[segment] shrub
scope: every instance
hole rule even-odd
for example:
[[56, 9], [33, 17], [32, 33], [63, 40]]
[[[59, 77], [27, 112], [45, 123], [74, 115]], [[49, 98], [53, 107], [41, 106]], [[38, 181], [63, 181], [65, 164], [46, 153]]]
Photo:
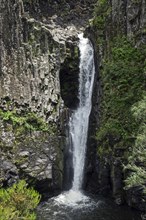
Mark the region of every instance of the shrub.
[[139, 129], [137, 133], [136, 138], [135, 144], [129, 157], [128, 158], [128, 164], [129, 165], [125, 166], [125, 169], [130, 171], [129, 175], [128, 175], [126, 181], [125, 179], [126, 189], [135, 186], [143, 185], [145, 191], [146, 187], [146, 172], [145, 168], [146, 162], [146, 96], [144, 96], [143, 99], [134, 105], [132, 107], [132, 112], [136, 120], [139, 125]]
[[40, 201], [40, 196], [35, 190], [31, 188], [27, 188], [27, 185], [25, 181], [23, 180], [22, 180], [17, 183], [13, 184], [13, 186], [7, 189], [0, 189], [0, 219], [3, 220], [15, 220], [19, 219], [30, 220], [35, 220], [36, 218], [36, 214], [35, 216], [34, 210]]
[[94, 15], [93, 24], [92, 24], [96, 30], [96, 28], [99, 30], [103, 30], [105, 27], [105, 23], [107, 18], [111, 11], [111, 7], [109, 5], [107, 0], [99, 0], [96, 5], [94, 11]]

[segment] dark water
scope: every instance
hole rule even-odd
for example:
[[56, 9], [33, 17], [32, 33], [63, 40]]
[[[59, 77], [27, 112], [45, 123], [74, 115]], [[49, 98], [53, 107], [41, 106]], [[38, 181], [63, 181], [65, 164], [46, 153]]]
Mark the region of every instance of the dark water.
[[39, 206], [37, 211], [38, 215], [37, 220], [141, 220], [139, 213], [137, 211], [133, 210], [126, 206], [118, 206], [112, 201], [108, 199], [102, 198], [104, 197], [93, 198], [89, 197], [91, 198], [88, 201], [84, 202], [80, 202], [74, 206], [71, 205], [65, 204], [60, 203], [53, 198], [49, 200], [50, 201], [44, 203]]

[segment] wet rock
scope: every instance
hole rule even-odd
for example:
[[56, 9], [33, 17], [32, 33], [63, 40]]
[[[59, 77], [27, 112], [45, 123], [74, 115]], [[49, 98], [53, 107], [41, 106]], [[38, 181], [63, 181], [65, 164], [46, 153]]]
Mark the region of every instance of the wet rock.
[[146, 213], [142, 213], [141, 216], [142, 220], [146, 220]]
[[121, 204], [124, 202], [124, 195], [123, 186], [124, 188], [123, 183], [123, 171], [122, 162], [122, 158], [113, 158], [113, 160], [111, 162], [111, 172], [112, 188], [112, 192], [115, 199], [116, 203], [120, 205]]
[[[10, 185], [17, 180], [21, 178], [28, 179], [29, 184], [32, 181], [35, 188], [39, 190], [40, 193], [49, 192], [55, 189], [62, 190], [63, 161], [63, 153], [61, 148], [57, 137], [52, 137], [48, 134], [43, 132], [34, 132], [23, 134], [23, 142], [20, 138], [15, 136], [12, 129], [11, 133], [11, 137], [12, 135], [17, 143], [15, 147], [13, 142], [9, 146], [11, 150], [9, 153], [9, 159], [8, 157], [7, 146], [5, 140], [1, 141], [1, 150], [3, 157], [1, 157], [0, 170], [1, 177], [0, 180], [0, 184], [3, 186]], [[4, 134], [4, 129], [3, 132]]]
[[19, 156], [22, 157], [28, 157], [30, 153], [27, 151], [23, 151], [19, 153]]
[[138, 187], [133, 187], [128, 190], [127, 190], [126, 194], [126, 198], [128, 203], [128, 205], [140, 210], [145, 213], [146, 213], [146, 204], [145, 199], [146, 199], [144, 194], [143, 191], [143, 187], [141, 186], [136, 186]]
[[0, 185], [3, 186], [10, 186], [14, 183], [19, 179], [18, 170], [16, 166], [10, 161], [6, 158], [2, 157], [1, 159], [0, 166]]

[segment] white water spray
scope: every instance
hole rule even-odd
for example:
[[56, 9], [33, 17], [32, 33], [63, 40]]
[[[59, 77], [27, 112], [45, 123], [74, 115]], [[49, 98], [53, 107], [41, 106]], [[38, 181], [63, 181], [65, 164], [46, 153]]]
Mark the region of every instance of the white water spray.
[[72, 146], [69, 147], [72, 152], [73, 156], [73, 164], [74, 174], [72, 186], [71, 190], [60, 195], [54, 200], [60, 204], [69, 206], [78, 207], [84, 205], [90, 204], [89, 200], [91, 199], [84, 195], [81, 191], [83, 179], [84, 168], [86, 152], [86, 148], [88, 132], [89, 118], [91, 110], [92, 104], [92, 93], [94, 81], [95, 72], [94, 57], [94, 50], [92, 45], [88, 38], [84, 38], [82, 33], [79, 36], [80, 61], [79, 86], [78, 96], [79, 100], [79, 105], [77, 109], [73, 113], [70, 119], [69, 124], [69, 129]]

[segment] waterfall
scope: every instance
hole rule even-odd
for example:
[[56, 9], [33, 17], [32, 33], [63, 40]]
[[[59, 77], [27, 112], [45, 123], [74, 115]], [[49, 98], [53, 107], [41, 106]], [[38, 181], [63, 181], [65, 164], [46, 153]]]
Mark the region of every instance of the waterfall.
[[118, 208], [115, 213], [115, 204], [106, 199], [104, 199], [100, 196], [85, 195], [81, 190], [82, 185], [84, 168], [86, 149], [88, 130], [89, 118], [91, 110], [92, 104], [92, 94], [94, 79], [95, 72], [94, 59], [94, 53], [93, 48], [89, 40], [83, 37], [83, 35], [79, 35], [80, 43], [79, 42], [80, 56], [80, 63], [79, 86], [79, 93], [78, 91], [79, 104], [78, 108], [74, 111], [70, 119], [69, 123], [69, 127], [71, 143], [70, 150], [73, 154], [73, 158], [74, 176], [71, 190], [63, 192], [55, 198], [54, 197], [50, 199], [46, 205], [46, 201], [39, 209], [40, 215], [39, 217], [37, 214], [38, 220], [77, 220], [104, 220], [126, 220], [124, 219], [133, 220], [141, 220], [137, 213], [133, 213], [128, 209], [124, 206], [124, 208]]
[[74, 173], [73, 177], [72, 188], [68, 191], [64, 192], [58, 196], [54, 200], [57, 205], [59, 204], [67, 206], [76, 207], [83, 207], [93, 205], [89, 197], [84, 195], [81, 190], [82, 188], [83, 177], [85, 161], [88, 130], [89, 122], [89, 118], [92, 106], [92, 93], [94, 81], [95, 72], [94, 57], [94, 50], [92, 45], [88, 38], [83, 38], [83, 34], [79, 34], [79, 43], [80, 57], [79, 87], [78, 94], [79, 104], [77, 109], [73, 111], [69, 121], [69, 126], [70, 152], [73, 156], [73, 165]]
[[79, 104], [78, 108], [74, 111], [70, 119], [69, 124], [69, 129], [72, 146], [69, 147], [72, 149], [73, 159], [73, 164], [74, 174], [72, 186], [72, 190], [77, 191], [81, 189], [82, 185], [84, 169], [86, 150], [87, 139], [88, 133], [89, 118], [91, 110], [92, 104], [92, 93], [95, 73], [94, 56], [94, 50], [92, 45], [88, 38], [83, 38], [83, 34], [79, 34], [79, 36], [80, 64], [79, 69], [80, 67], [79, 80], [79, 90], [78, 92]]

